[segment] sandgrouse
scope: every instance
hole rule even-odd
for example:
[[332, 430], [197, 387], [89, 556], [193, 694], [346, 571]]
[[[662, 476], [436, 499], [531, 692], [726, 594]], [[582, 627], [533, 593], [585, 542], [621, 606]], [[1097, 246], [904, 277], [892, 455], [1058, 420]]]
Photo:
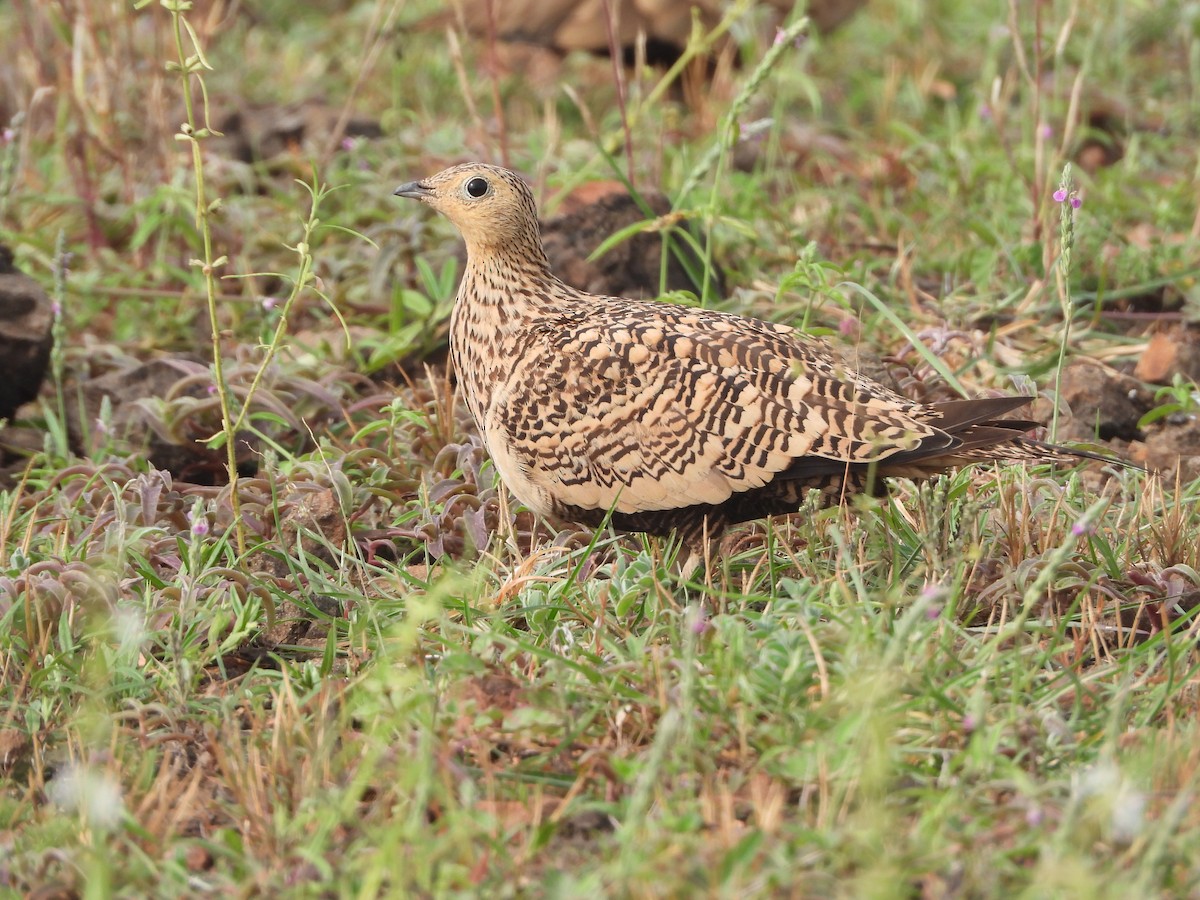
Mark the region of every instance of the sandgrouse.
[[533, 195], [519, 174], [484, 164], [463, 164], [397, 188], [395, 195], [421, 200], [447, 217], [466, 239], [467, 261], [451, 317], [450, 352], [466, 402], [502, 480], [519, 500], [538, 513], [595, 527], [609, 514], [616, 529], [664, 534], [678, 528], [686, 541], [718, 534], [729, 524], [797, 510], [813, 488], [830, 504], [847, 492], [882, 493], [884, 476], [928, 477], [959, 465], [990, 459], [1059, 459], [1076, 454], [1025, 437], [1036, 423], [1002, 418], [1033, 398], [1013, 397], [918, 403], [842, 366], [825, 343], [786, 326], [722, 312], [583, 293], [552, 274], [541, 240]]

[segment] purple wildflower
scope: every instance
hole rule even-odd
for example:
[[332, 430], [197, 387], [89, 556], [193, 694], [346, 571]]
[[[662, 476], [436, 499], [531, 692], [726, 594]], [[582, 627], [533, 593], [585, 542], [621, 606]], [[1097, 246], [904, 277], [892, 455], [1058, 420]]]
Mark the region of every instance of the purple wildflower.
[[944, 605], [941, 601], [947, 592], [941, 584], [928, 584], [921, 591], [921, 599], [929, 604], [925, 611], [926, 619], [932, 621], [938, 619], [944, 611]]
[[773, 118], [764, 118], [750, 121], [737, 123], [738, 141], [753, 145], [761, 144], [764, 140], [773, 123]]
[[[782, 27], [777, 27], [773, 42], [773, 46], [778, 46], [784, 43], [786, 39], [786, 30]], [[804, 44], [805, 35], [802, 33], [795, 37], [792, 43], [793, 47], [799, 48]]]
[[1067, 191], [1061, 188], [1053, 193], [1053, 197], [1054, 201], [1060, 203], [1064, 202], [1067, 198]]

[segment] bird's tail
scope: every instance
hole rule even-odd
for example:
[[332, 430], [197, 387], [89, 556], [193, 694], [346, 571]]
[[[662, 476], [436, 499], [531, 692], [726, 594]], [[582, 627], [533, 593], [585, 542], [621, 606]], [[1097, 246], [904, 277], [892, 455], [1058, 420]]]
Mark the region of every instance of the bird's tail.
[[890, 456], [878, 462], [881, 474], [914, 477], [928, 476], [952, 467], [990, 460], [1003, 460], [1037, 462], [1070, 462], [1082, 459], [1095, 460], [1136, 469], [1141, 467], [1115, 457], [1039, 440], [1028, 435], [1042, 425], [1032, 420], [1003, 418], [1005, 414], [1028, 405], [1035, 398], [1023, 396], [947, 401], [930, 406], [942, 415], [936, 422], [939, 429], [955, 439], [950, 446], [919, 447]]

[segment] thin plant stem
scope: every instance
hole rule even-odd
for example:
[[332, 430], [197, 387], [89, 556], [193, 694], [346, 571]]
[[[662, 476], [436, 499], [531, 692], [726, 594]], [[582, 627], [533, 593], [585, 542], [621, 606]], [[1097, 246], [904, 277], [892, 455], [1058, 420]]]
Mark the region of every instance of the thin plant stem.
[[612, 66], [618, 106], [624, 136], [627, 177], [631, 186], [635, 184], [632, 131], [630, 127], [627, 109], [627, 89], [621, 57], [621, 48], [618, 43], [616, 18], [617, 12], [610, 0], [604, 0], [603, 4], [609, 49], [609, 53]]
[[506, 167], [511, 167], [509, 152], [506, 120], [499, 82], [500, 75], [499, 70], [498, 39], [495, 0], [485, 0], [487, 17], [488, 61], [493, 108], [496, 119], [501, 163]]
[[1070, 295], [1070, 281], [1072, 250], [1074, 239], [1074, 216], [1078, 201], [1073, 183], [1071, 165], [1068, 161], [1064, 167], [1059, 186], [1054, 198], [1060, 205], [1059, 257], [1055, 275], [1058, 297], [1064, 324], [1058, 351], [1055, 381], [1055, 401], [1050, 430], [1050, 440], [1056, 440], [1060, 406], [1058, 400], [1061, 396], [1065, 365], [1070, 339], [1073, 311]]
[[[191, 144], [196, 200], [196, 223], [203, 242], [203, 259], [191, 261], [203, 274], [212, 345], [214, 379], [221, 409], [223, 442], [225, 446], [236, 545], [239, 554], [246, 553], [246, 535], [240, 505], [235, 437], [236, 431], [233, 421], [231, 395], [226, 381], [220, 343], [220, 327], [217, 306], [217, 289], [216, 272], [227, 263], [227, 257], [214, 258], [210, 215], [220, 207], [220, 199], [210, 202], [207, 197], [201, 141], [215, 132], [206, 125], [198, 127], [191, 81], [193, 74], [197, 77], [203, 97], [205, 117], [207, 121], [207, 99], [201, 73], [212, 68], [205, 59], [197, 37], [182, 14], [191, 6], [179, 0], [161, 0], [172, 17], [172, 30], [178, 62], [168, 65], [180, 73], [186, 121], [176, 139]], [[184, 43], [184, 30], [188, 32], [194, 54], [187, 54]]]
[[731, 104], [722, 121], [717, 140], [687, 175], [678, 197], [685, 197], [711, 169], [712, 175], [706, 214], [703, 266], [703, 280], [700, 293], [701, 303], [705, 302], [711, 281], [712, 239], [712, 222], [717, 205], [717, 191], [730, 153], [740, 136], [740, 120], [751, 100], [787, 51], [809, 27], [809, 17], [804, 16], [779, 31], [774, 42]]
[[[320, 204], [329, 191], [316, 184], [314, 178], [314, 184], [310, 185], [302, 183], [311, 195], [310, 213], [303, 225], [303, 238], [292, 249], [299, 257], [299, 270], [292, 280], [292, 289], [284, 303], [270, 341], [265, 347], [264, 355], [254, 374], [237, 418], [232, 425], [235, 433], [245, 425], [250, 408], [250, 399], [255, 395], [267, 370], [277, 353], [287, 329], [291, 311], [299, 296], [314, 282], [313, 263], [310, 241], [321, 220], [317, 216]], [[331, 306], [335, 315], [342, 319], [336, 308]], [[342, 321], [343, 330], [346, 331], [346, 323]]]

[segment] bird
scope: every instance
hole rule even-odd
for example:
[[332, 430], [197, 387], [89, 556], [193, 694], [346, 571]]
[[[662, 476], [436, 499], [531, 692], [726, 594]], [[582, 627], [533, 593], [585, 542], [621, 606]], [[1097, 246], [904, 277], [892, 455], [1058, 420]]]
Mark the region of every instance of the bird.
[[888, 477], [928, 478], [960, 466], [987, 460], [1053, 461], [1093, 455], [1038, 441], [1028, 435], [1039, 423], [1007, 417], [1035, 398], [1017, 395], [919, 403], [847, 367], [826, 342], [792, 327], [718, 310], [592, 294], [570, 287], [552, 272], [540, 235], [536, 202], [524, 178], [507, 168], [468, 162], [395, 188], [395, 196], [417, 200], [446, 217], [464, 237], [467, 261], [450, 316], [450, 357], [463, 397], [501, 480], [523, 505], [544, 516], [597, 528], [607, 522], [618, 531], [678, 536], [691, 545], [718, 537], [733, 524], [797, 511], [813, 496], [825, 507], [855, 493], [886, 495]]

